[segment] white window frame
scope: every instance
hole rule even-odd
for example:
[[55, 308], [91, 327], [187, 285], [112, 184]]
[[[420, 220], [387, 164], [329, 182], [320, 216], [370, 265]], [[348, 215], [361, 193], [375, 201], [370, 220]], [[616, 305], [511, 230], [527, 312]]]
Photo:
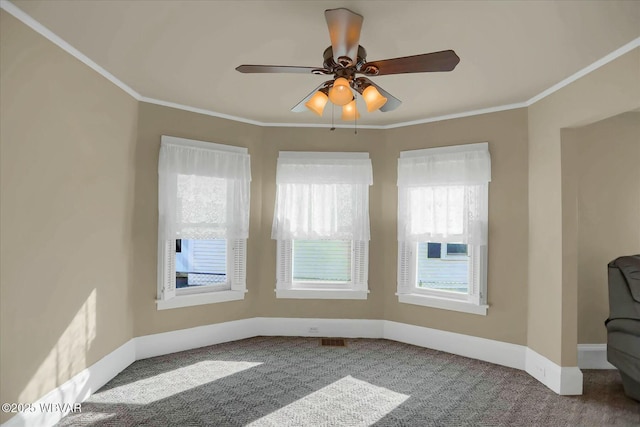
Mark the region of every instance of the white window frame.
[[[176, 259], [175, 240], [162, 240], [159, 236], [158, 243], [158, 289], [157, 310], [162, 310], [216, 303], [239, 300], [243, 300], [246, 292], [246, 239], [227, 239], [226, 245], [227, 249], [226, 282], [222, 284], [183, 289], [176, 289], [176, 272], [175, 263]], [[248, 153], [248, 149], [244, 147], [239, 147], [167, 136], [162, 135], [161, 141], [172, 144], [232, 152]]]
[[[327, 282], [293, 281], [293, 240], [277, 240], [277, 261], [276, 298], [281, 299], [347, 299], [366, 300], [368, 296], [368, 260], [369, 242], [351, 240], [351, 282]], [[312, 157], [323, 158], [360, 159], [369, 159], [369, 152], [295, 152], [281, 151], [278, 156], [297, 158], [308, 158]]]
[[469, 245], [469, 269], [468, 273], [469, 293], [467, 294], [419, 287], [417, 277], [417, 242], [400, 244], [399, 253], [399, 276], [403, 268], [401, 259], [403, 251], [408, 260], [407, 267], [410, 281], [413, 284], [409, 293], [397, 293], [399, 302], [477, 314], [486, 315], [488, 307], [486, 303], [487, 269], [487, 245], [477, 246]]
[[[448, 291], [422, 288], [418, 287], [417, 273], [418, 253], [418, 242], [398, 242], [398, 290], [396, 294], [400, 303], [404, 303], [480, 315], [486, 315], [488, 310], [487, 299], [487, 261], [488, 245], [474, 245], [468, 244], [469, 264], [468, 278], [469, 292], [465, 294]], [[437, 150], [439, 152], [453, 152], [465, 150], [469, 145], [456, 146], [406, 151], [400, 153], [400, 157], [419, 157], [427, 155]], [[441, 259], [448, 260], [459, 258], [454, 255], [446, 255], [446, 245], [453, 242], [433, 242], [441, 244]], [[485, 206], [488, 206], [488, 183], [481, 186], [483, 194], [481, 196], [486, 202]], [[483, 212], [485, 228], [488, 223], [488, 209]], [[472, 144], [473, 145], [483, 145], [488, 147], [488, 143]]]

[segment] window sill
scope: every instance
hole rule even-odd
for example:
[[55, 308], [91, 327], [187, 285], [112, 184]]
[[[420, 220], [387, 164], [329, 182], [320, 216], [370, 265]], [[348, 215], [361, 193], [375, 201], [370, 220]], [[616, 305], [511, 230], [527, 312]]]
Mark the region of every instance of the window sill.
[[275, 289], [276, 297], [280, 299], [343, 299], [366, 300], [369, 292], [369, 290], [349, 290], [327, 289]]
[[486, 316], [488, 307], [488, 305], [476, 305], [468, 302], [460, 301], [437, 297], [414, 294], [397, 294], [400, 303], [404, 303], [425, 306], [435, 308], [457, 311]]
[[198, 294], [176, 296], [176, 297], [166, 300], [156, 300], [157, 306], [157, 310], [161, 310], [170, 309], [193, 306], [224, 302], [242, 300], [244, 299], [244, 294], [248, 291], [239, 291], [225, 290], [227, 291], [210, 292]]

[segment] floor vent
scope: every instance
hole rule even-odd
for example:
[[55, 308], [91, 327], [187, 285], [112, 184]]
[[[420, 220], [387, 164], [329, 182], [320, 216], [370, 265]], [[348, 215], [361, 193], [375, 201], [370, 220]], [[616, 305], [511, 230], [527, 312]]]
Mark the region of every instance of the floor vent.
[[322, 346], [346, 347], [346, 343], [345, 339], [339, 338], [322, 338], [321, 341], [321, 346]]

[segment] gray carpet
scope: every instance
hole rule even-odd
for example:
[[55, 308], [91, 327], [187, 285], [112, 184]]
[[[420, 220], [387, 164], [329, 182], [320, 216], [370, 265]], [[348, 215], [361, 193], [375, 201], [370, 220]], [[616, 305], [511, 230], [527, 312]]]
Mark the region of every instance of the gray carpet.
[[316, 338], [256, 337], [135, 362], [82, 404], [82, 412], [68, 415], [60, 422], [59, 426], [278, 426], [558, 426], [640, 426], [640, 404], [624, 396], [617, 371], [584, 371], [584, 395], [572, 397], [557, 395], [524, 372], [441, 352], [386, 340], [364, 339], [348, 339], [346, 347], [321, 347]]

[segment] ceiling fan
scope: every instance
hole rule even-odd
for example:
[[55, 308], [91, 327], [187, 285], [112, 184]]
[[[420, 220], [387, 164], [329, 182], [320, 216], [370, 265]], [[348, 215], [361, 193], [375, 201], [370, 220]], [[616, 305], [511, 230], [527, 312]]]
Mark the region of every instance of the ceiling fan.
[[360, 34], [363, 21], [363, 16], [345, 8], [324, 10], [332, 44], [323, 53], [324, 60], [322, 68], [294, 66], [254, 65], [239, 65], [236, 70], [243, 73], [296, 73], [322, 75], [333, 75], [332, 79], [324, 82], [291, 109], [294, 113], [310, 110], [321, 116], [328, 101], [343, 107], [342, 120], [352, 120], [359, 117], [352, 89], [363, 96], [369, 113], [377, 109], [383, 112], [392, 111], [400, 105], [401, 101], [390, 94], [370, 80], [369, 77], [395, 74], [452, 71], [461, 60], [453, 50], [448, 50], [411, 56], [367, 62], [365, 48], [359, 45]]

